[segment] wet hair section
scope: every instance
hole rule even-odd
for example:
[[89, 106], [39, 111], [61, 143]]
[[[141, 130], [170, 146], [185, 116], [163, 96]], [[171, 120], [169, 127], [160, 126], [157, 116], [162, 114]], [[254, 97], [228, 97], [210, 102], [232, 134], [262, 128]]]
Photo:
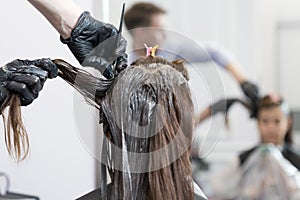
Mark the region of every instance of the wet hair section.
[[103, 148], [105, 158], [101, 158], [108, 161], [108, 167], [113, 184], [108, 195], [112, 199], [175, 199], [193, 199], [193, 183], [191, 177], [191, 169], [189, 157], [189, 148], [191, 143], [193, 131], [193, 117], [194, 111], [189, 86], [187, 80], [183, 74], [183, 68], [178, 70], [177, 65], [167, 61], [162, 58], [149, 56], [136, 61], [116, 78], [111, 88], [102, 102], [101, 105], [105, 118], [103, 126], [105, 134], [111, 143], [109, 150]]
[[59, 71], [58, 75], [69, 84], [76, 89], [79, 93], [83, 95], [88, 103], [92, 105], [98, 109], [100, 109], [99, 105], [102, 98], [105, 97], [107, 91], [111, 86], [113, 82], [113, 79], [108, 80], [102, 77], [96, 77], [84, 70], [73, 66], [67, 62], [61, 59], [56, 59], [52, 61], [57, 65]]
[[[188, 72], [181, 61], [170, 62], [160, 57], [149, 56], [135, 61], [132, 65], [120, 72], [114, 79], [108, 80], [102, 77], [96, 77], [81, 69], [77, 68], [62, 60], [53, 60], [59, 70], [58, 75], [84, 96], [88, 102], [103, 113], [103, 131], [105, 135], [102, 148], [101, 161], [101, 199], [125, 199], [132, 200], [136, 199], [145, 200], [176, 199], [181, 200], [194, 199], [194, 192], [189, 151], [192, 140], [194, 108], [188, 81]], [[20, 98], [14, 94], [1, 110], [10, 105], [7, 127], [12, 125], [14, 134], [7, 132], [6, 139], [7, 148], [11, 155], [16, 155], [17, 159], [24, 159], [28, 153], [28, 137], [21, 118]], [[108, 186], [106, 179], [108, 174], [112, 182]]]
[[[6, 148], [11, 158], [17, 161], [23, 160], [28, 156], [29, 150], [29, 138], [25, 127], [22, 120], [20, 98], [17, 94], [13, 94], [7, 98], [3, 104], [0, 111], [2, 113], [2, 117], [4, 126], [4, 131]], [[108, 80], [102, 77], [98, 78], [89, 73], [84, 70], [75, 67], [65, 61], [60, 59], [52, 60], [57, 66], [59, 70], [59, 74], [58, 75], [73, 87], [81, 94], [83, 95], [88, 103], [100, 110], [100, 102], [112, 84], [114, 80]], [[8, 109], [6, 118], [6, 111]]]

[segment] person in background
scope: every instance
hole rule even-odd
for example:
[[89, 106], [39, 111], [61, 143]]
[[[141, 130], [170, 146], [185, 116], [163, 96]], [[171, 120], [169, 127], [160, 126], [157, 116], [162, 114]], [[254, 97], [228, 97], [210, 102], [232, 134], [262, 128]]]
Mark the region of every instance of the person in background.
[[159, 45], [159, 48], [156, 54], [162, 57], [175, 60], [180, 59], [186, 60], [187, 62], [194, 63], [215, 62], [218, 66], [225, 67], [231, 65], [235, 65], [235, 58], [233, 54], [222, 46], [214, 42], [209, 42], [206, 44], [198, 44], [174, 32], [167, 31], [165, 28], [165, 19], [167, 12], [165, 9], [154, 4], [146, 2], [139, 2], [132, 5], [125, 13], [124, 21], [127, 29], [132, 37], [132, 52], [129, 52], [129, 62], [133, 61], [139, 57], [144, 56], [144, 44], [151, 46]]
[[[298, 197], [300, 188], [296, 188], [297, 182], [297, 176], [299, 179], [300, 159], [300, 153], [293, 141], [292, 128], [293, 130], [293, 117], [292, 112], [288, 104], [281, 96], [274, 92], [266, 94], [262, 96], [257, 85], [250, 82], [245, 77], [235, 66], [230, 66], [226, 68], [238, 83], [243, 91], [245, 98], [235, 98], [221, 99], [205, 109], [195, 118], [195, 126], [197, 126], [207, 118], [218, 113], [222, 113], [226, 116], [232, 106], [237, 102], [242, 104], [250, 113], [250, 118], [254, 118], [257, 122], [260, 140], [258, 144], [251, 148], [240, 153], [236, 163], [231, 166], [229, 170], [222, 174], [218, 177], [214, 177], [213, 184], [218, 185], [215, 190], [217, 199], [234, 199], [238, 197], [250, 197], [255, 200], [259, 196], [263, 199], [269, 199], [274, 197], [289, 198], [293, 195]], [[216, 180], [225, 177], [236, 183], [231, 185], [231, 183], [226, 184]], [[269, 191], [269, 182], [272, 182], [272, 186], [276, 191]], [[295, 183], [294, 187], [289, 185], [290, 182]], [[228, 186], [235, 187], [231, 191]], [[286, 191], [283, 185], [288, 185]], [[270, 181], [271, 177], [275, 178]], [[263, 177], [259, 181], [259, 177]]]
[[[277, 145], [282, 146], [283, 155], [295, 165], [300, 170], [300, 158], [299, 153], [293, 150], [293, 138], [292, 134], [293, 118], [292, 112], [286, 101], [278, 94], [273, 92], [262, 96], [259, 91], [259, 87], [255, 84], [247, 80], [237, 67], [233, 66], [226, 67], [228, 71], [234, 78], [241, 87], [246, 99], [236, 98], [222, 99], [214, 103], [199, 114], [195, 120], [195, 126], [199, 125], [203, 121], [209, 117], [219, 112], [226, 114], [235, 103], [238, 102], [245, 106], [250, 113], [250, 118], [254, 118], [257, 120], [258, 128], [260, 133], [261, 143], [271, 143]], [[240, 155], [240, 161], [242, 165], [249, 155], [256, 148], [253, 148]]]

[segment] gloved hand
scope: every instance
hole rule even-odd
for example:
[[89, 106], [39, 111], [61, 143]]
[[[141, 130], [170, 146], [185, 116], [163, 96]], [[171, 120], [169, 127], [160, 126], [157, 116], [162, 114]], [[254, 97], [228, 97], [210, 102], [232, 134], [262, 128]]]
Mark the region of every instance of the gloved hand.
[[42, 89], [43, 85], [47, 78], [53, 78], [57, 76], [58, 70], [55, 64], [48, 58], [43, 59], [29, 60], [21, 60], [17, 59], [5, 65], [0, 68], [0, 107], [5, 100], [12, 93], [17, 93], [20, 97], [22, 107], [28, 105], [38, 96], [39, 91]]
[[239, 102], [240, 100], [236, 98], [231, 98], [229, 99], [222, 99], [214, 103], [210, 106], [211, 114], [212, 115], [216, 114], [216, 113], [220, 112], [224, 114], [226, 114], [229, 110], [232, 105], [236, 102]]
[[257, 103], [257, 101], [258, 101], [260, 97], [259, 94], [259, 90], [257, 86], [257, 85], [254, 84], [248, 81], [246, 81], [240, 84], [240, 85], [244, 94], [250, 99], [252, 103]]
[[242, 90], [245, 95], [250, 101], [249, 108], [248, 108], [250, 111], [250, 117], [252, 118], [256, 118], [258, 113], [258, 106], [261, 96], [260, 98], [259, 92], [259, 88], [254, 84], [248, 81], [246, 81], [240, 84]]
[[[119, 34], [118, 34], [117, 30], [113, 25], [104, 23], [97, 20], [90, 16], [89, 12], [84, 12], [80, 17], [76, 25], [76, 27], [72, 30], [71, 37], [67, 39], [63, 39], [61, 36], [61, 41], [66, 44], [77, 59], [83, 66], [88, 66], [93, 67], [99, 70], [105, 77], [109, 79], [114, 77], [114, 72], [117, 73], [127, 67], [127, 56], [125, 53], [127, 43], [125, 39]], [[115, 72], [113, 69], [113, 65], [115, 65]]]
[[232, 52], [231, 52], [227, 50], [222, 46], [215, 43], [211, 43], [205, 47], [206, 50], [209, 55], [213, 61], [219, 65], [220, 66], [224, 68], [228, 66], [230, 64], [235, 62], [235, 57]]

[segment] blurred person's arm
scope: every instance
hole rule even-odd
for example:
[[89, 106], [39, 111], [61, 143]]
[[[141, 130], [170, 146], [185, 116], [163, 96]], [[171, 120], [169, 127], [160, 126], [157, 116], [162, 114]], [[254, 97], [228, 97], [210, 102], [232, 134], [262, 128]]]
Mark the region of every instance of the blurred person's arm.
[[259, 93], [259, 89], [257, 85], [253, 83], [246, 79], [246, 78], [239, 69], [237, 65], [232, 65], [230, 64], [225, 68], [234, 78], [237, 81], [246, 97], [250, 100], [252, 104], [257, 104], [259, 100], [260, 96]]
[[213, 42], [214, 43], [208, 43], [207, 45], [203, 46], [211, 60], [223, 68], [226, 68], [230, 66], [235, 66], [236, 64], [236, 59], [234, 54], [223, 46]]
[[238, 68], [237, 64], [231, 63], [229, 63], [225, 68], [233, 77], [238, 83], [239, 84], [241, 84], [245, 82], [246, 81], [247, 81], [246, 77], [244, 75]]
[[226, 99], [221, 99], [215, 102], [211, 105], [202, 111], [199, 115], [195, 117], [195, 122], [194, 126], [196, 126], [200, 124], [202, 122], [209, 117], [214, 115], [218, 113], [221, 113], [225, 115], [225, 117], [227, 113], [231, 107], [234, 103], [239, 102], [239, 99], [235, 98], [230, 98]]

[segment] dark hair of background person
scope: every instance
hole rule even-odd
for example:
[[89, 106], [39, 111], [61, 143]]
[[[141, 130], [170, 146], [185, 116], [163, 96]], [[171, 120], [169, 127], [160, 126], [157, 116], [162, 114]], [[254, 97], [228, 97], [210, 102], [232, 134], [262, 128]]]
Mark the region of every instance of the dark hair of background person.
[[128, 30], [129, 30], [140, 27], [149, 27], [151, 23], [151, 18], [153, 15], [160, 14], [165, 14], [166, 12], [164, 9], [157, 6], [153, 4], [149, 3], [141, 2], [143, 3], [137, 3], [133, 5], [130, 9], [126, 11], [124, 18], [125, 25]]

